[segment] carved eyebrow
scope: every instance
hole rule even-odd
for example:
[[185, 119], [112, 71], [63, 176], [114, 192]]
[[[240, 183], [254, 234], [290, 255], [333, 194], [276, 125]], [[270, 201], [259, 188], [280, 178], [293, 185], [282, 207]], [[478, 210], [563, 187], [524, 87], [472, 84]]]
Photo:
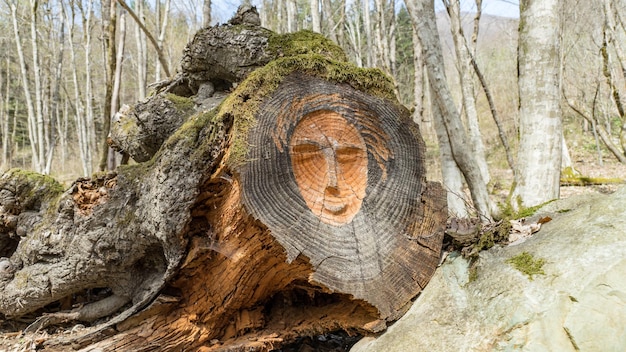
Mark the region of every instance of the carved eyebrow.
[[317, 146], [321, 148], [323, 147], [322, 144], [317, 141], [309, 139], [305, 137], [300, 141], [299, 141], [292, 146], [295, 147], [308, 144]]

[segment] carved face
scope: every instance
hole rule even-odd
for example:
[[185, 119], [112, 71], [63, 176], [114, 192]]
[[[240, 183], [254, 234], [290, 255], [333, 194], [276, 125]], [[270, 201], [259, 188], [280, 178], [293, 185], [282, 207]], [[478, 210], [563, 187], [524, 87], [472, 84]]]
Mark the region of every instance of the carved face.
[[344, 225], [351, 222], [360, 209], [364, 198], [367, 184], [367, 150], [364, 140], [357, 129], [336, 112], [324, 110], [320, 110], [309, 114], [302, 118], [295, 128], [290, 141], [290, 156], [294, 175], [301, 195], [312, 212], [324, 223], [336, 226]]

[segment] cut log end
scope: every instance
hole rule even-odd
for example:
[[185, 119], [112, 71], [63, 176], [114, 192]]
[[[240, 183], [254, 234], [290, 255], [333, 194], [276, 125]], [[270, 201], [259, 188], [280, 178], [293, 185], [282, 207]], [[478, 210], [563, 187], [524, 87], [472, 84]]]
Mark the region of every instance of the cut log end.
[[[385, 100], [368, 95], [345, 84], [337, 84], [301, 74], [293, 74], [284, 81], [259, 109], [256, 126], [250, 133], [248, 160], [240, 169], [244, 203], [253, 216], [265, 224], [279, 243], [285, 247], [289, 261], [303, 255], [313, 266], [312, 281], [333, 291], [345, 293], [369, 303], [378, 309], [383, 319], [392, 316], [419, 292], [434, 270], [439, 258], [440, 246], [422, 246], [417, 239], [424, 233], [416, 233], [417, 225], [433, 214], [424, 212], [425, 205], [420, 202], [426, 185], [423, 161], [424, 146], [405, 110]], [[427, 231], [440, 244], [443, 233], [440, 228]], [[435, 212], [445, 211], [445, 206], [440, 206]]]

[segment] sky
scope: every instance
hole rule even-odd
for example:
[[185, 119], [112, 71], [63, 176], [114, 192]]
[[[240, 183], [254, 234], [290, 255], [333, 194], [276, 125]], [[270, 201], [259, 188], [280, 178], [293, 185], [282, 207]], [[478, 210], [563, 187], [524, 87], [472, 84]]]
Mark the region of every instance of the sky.
[[[505, 17], [518, 18], [519, 16], [519, 0], [483, 0], [482, 6], [483, 8], [483, 14], [486, 14]], [[234, 13], [237, 7], [242, 2], [239, 0], [212, 0], [212, 8], [215, 18], [221, 23], [226, 22]], [[461, 0], [462, 11], [471, 12], [475, 12], [476, 7], [474, 0]], [[440, 0], [435, 0], [436, 8], [443, 10], [443, 6]], [[252, 3], [258, 6], [261, 2], [261, 0], [252, 0]], [[397, 1], [400, 3], [403, 1]]]

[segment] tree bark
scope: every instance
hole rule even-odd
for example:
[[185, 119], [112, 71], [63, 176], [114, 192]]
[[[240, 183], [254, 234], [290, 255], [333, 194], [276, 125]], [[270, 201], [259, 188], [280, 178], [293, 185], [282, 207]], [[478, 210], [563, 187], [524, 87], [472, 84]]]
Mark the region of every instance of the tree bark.
[[[92, 297], [79, 308], [42, 315], [25, 332], [34, 331], [54, 323], [76, 319], [87, 322], [114, 316], [76, 336], [54, 338], [43, 343], [44, 349], [85, 348], [92, 350], [194, 350], [213, 351], [274, 349], [302, 337], [343, 329], [352, 333], [378, 333], [403, 314], [413, 298], [424, 288], [438, 263], [447, 213], [442, 187], [425, 180], [424, 145], [408, 111], [394, 99], [392, 83], [379, 70], [360, 70], [345, 62], [317, 55], [284, 55], [246, 76], [218, 107], [197, 112], [183, 123], [148, 161], [121, 167], [114, 172], [76, 180], [67, 191], [49, 177], [14, 169], [0, 178], [0, 210], [5, 220], [0, 231], [0, 313], [9, 319], [51, 307], [61, 300], [72, 305], [78, 297]], [[157, 113], [177, 115], [199, 96], [174, 96], [180, 77], [149, 99], [143, 107]], [[144, 124], [159, 124], [159, 119], [147, 119]], [[188, 46], [192, 47], [206, 40], [197, 38]], [[198, 36], [220, 33], [202, 30]], [[320, 50], [315, 47], [306, 49], [309, 54]], [[129, 110], [140, 111], [141, 102]], [[207, 72], [204, 77], [215, 77], [219, 74]], [[235, 26], [223, 25], [241, 34]], [[182, 68], [181, 78], [190, 75]]]
[[561, 1], [557, 0], [542, 1], [526, 0], [521, 2], [518, 60], [520, 108], [520, 141], [516, 177], [517, 185], [513, 194], [514, 206], [518, 198], [525, 207], [538, 205], [559, 197], [560, 171], [562, 152], [562, 129], [560, 99], [560, 71], [559, 67], [560, 57], [560, 12]]

